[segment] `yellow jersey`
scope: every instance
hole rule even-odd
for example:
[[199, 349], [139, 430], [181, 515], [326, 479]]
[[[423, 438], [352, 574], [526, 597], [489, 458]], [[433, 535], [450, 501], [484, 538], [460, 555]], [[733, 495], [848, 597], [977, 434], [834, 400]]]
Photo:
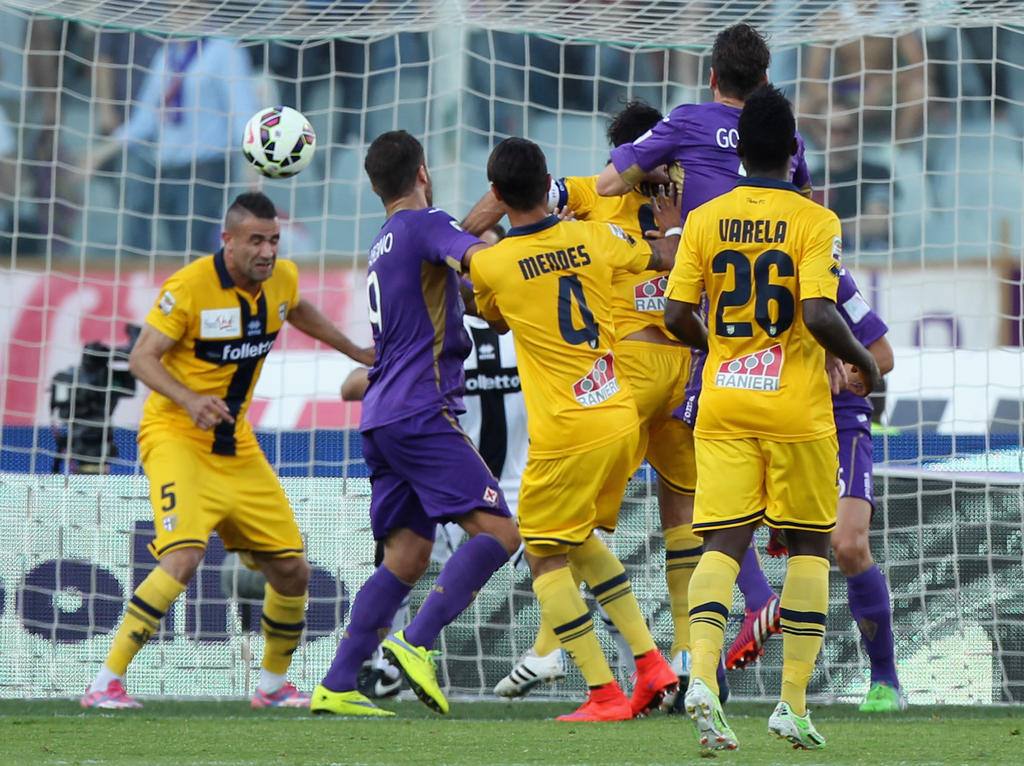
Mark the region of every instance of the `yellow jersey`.
[[478, 310], [483, 318], [493, 321], [504, 319], [513, 333], [520, 378], [527, 411], [530, 456], [543, 459], [584, 452], [608, 444], [638, 426], [636, 407], [625, 379], [616, 368], [612, 347], [611, 278], [614, 268], [641, 272], [649, 263], [651, 248], [613, 224], [578, 221], [562, 221], [551, 215], [533, 225], [512, 228], [504, 240], [474, 255], [469, 266]]
[[825, 370], [825, 352], [803, 323], [801, 301], [810, 298], [836, 299], [840, 273], [841, 235], [839, 220], [833, 212], [801, 195], [793, 184], [748, 178], [734, 189], [693, 210], [688, 217], [666, 294], [669, 299], [698, 305], [703, 288], [709, 299], [708, 330], [709, 354], [704, 368], [695, 435], [712, 439], [757, 437], [784, 442], [814, 440], [835, 432], [830, 390]]
[[235, 418], [235, 424], [224, 422], [206, 432], [195, 426], [186, 410], [156, 391], [150, 393], [145, 403], [139, 436], [141, 441], [150, 433], [171, 431], [199, 442], [214, 454], [233, 455], [260, 449], [245, 415], [263, 364], [290, 310], [299, 300], [297, 267], [293, 262], [278, 259], [271, 277], [262, 283], [259, 294], [255, 296], [236, 287], [226, 267], [223, 250], [215, 254], [201, 258], [176, 272], [165, 281], [155, 304], [146, 317], [147, 323], [176, 342], [161, 360], [171, 375], [198, 393], [218, 396], [224, 400]]
[[[634, 188], [622, 196], [602, 197], [596, 192], [597, 175], [585, 177], [566, 177], [554, 182], [549, 193], [549, 204], [573, 211], [577, 219], [612, 223], [617, 225], [638, 241], [643, 239], [644, 232], [657, 229], [648, 195]], [[617, 268], [612, 275], [612, 307], [616, 340], [621, 339], [649, 326], [654, 326], [672, 340], [677, 340], [664, 326], [664, 309], [667, 274], [647, 269], [637, 274]]]

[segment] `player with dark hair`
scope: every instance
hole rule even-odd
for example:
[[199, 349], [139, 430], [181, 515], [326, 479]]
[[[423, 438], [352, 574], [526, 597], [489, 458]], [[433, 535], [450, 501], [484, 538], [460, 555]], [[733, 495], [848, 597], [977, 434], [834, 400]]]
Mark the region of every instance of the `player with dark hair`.
[[[870, 688], [860, 710], [864, 712], [896, 712], [906, 709], [906, 701], [900, 687], [895, 661], [890, 592], [884, 576], [872, 557], [869, 536], [870, 523], [873, 513], [873, 449], [871, 435], [873, 402], [848, 390], [833, 396], [832, 403], [839, 447], [839, 496], [836, 525], [830, 538], [837, 565], [846, 580], [850, 612], [859, 630], [870, 664]], [[857, 338], [871, 352], [883, 376], [893, 368], [893, 351], [886, 337], [888, 327], [861, 295], [851, 274], [844, 267], [840, 273], [837, 300], [839, 312]], [[769, 615], [773, 622], [768, 628], [771, 632], [781, 632], [777, 597], [766, 578], [752, 545], [745, 555], [736, 581], [748, 604], [747, 611]], [[727, 653], [727, 667], [744, 667], [756, 661], [763, 651], [763, 638], [747, 621]]]
[[[357, 690], [358, 670], [380, 644], [423, 702], [443, 714], [450, 708], [437, 682], [431, 650], [442, 629], [469, 605], [477, 592], [520, 545], [519, 535], [497, 481], [455, 418], [464, 408], [461, 396], [465, 378], [462, 364], [471, 346], [462, 322], [463, 309], [458, 272], [485, 243], [462, 230], [445, 211], [432, 207], [431, 181], [420, 142], [403, 130], [381, 134], [370, 147], [364, 164], [388, 217], [369, 252], [367, 284], [369, 317], [377, 350], [363, 404], [361, 425], [363, 453], [371, 472], [370, 520], [374, 538], [384, 542], [383, 560], [356, 595], [346, 629], [330, 669], [312, 696], [312, 711], [348, 715], [389, 715]], [[446, 562], [433, 589], [407, 627], [381, 640], [406, 596], [429, 566], [437, 522], [455, 521], [471, 536]]]
[[610, 145], [615, 147], [634, 141], [663, 119], [663, 115], [658, 109], [639, 100], [628, 101], [623, 108], [613, 116], [606, 130], [606, 136]]
[[[498, 335], [484, 319], [467, 314], [463, 320], [473, 348], [464, 362], [467, 382], [464, 396], [465, 412], [459, 415], [459, 424], [476, 446], [487, 465], [498, 480], [510, 511], [515, 514], [518, 502], [520, 478], [526, 462], [528, 441], [525, 406], [520, 386], [513, 342], [510, 334]], [[372, 659], [363, 665], [357, 678], [358, 690], [372, 699], [391, 696], [400, 692], [403, 682], [401, 671], [388, 660], [379, 647]], [[433, 561], [443, 566], [462, 541], [465, 533], [456, 523], [439, 524], [431, 556]], [[341, 396], [345, 401], [362, 401], [369, 384], [367, 367], [356, 367], [342, 383]], [[393, 618], [391, 632], [404, 629], [410, 620], [409, 600], [407, 596]], [[481, 234], [481, 239], [489, 246], [505, 237], [505, 229], [498, 224]], [[554, 659], [561, 678], [565, 675], [564, 652], [559, 648]], [[378, 566], [383, 555], [383, 544], [378, 541], [375, 559]], [[518, 569], [526, 566], [520, 555], [511, 559]]]
[[[691, 429], [671, 414], [683, 400], [689, 365], [689, 352], [663, 327], [665, 274], [649, 270], [639, 274], [617, 269], [613, 273], [612, 312], [615, 329], [615, 352], [620, 371], [630, 382], [641, 423], [640, 459], [646, 457], [657, 473], [660, 519], [665, 542], [666, 575], [673, 625], [672, 666], [684, 686], [688, 678], [689, 622], [687, 594], [689, 579], [700, 553], [700, 538], [692, 534], [692, 497], [696, 480]], [[548, 210], [569, 210], [576, 219], [612, 223], [637, 240], [657, 229], [650, 203], [649, 184], [644, 184], [619, 197], [600, 197], [596, 191], [597, 176], [559, 178], [548, 189]], [[564, 673], [560, 646], [550, 627], [543, 623], [533, 646], [494, 689], [499, 696], [523, 696], [539, 683], [560, 678]], [[660, 123], [662, 114], [646, 103], [629, 102], [611, 121], [606, 132], [613, 146], [627, 145]], [[490, 203], [494, 196], [489, 191], [466, 220], [466, 226], [481, 226], [501, 216], [504, 207]], [[621, 636], [609, 625], [625, 663], [632, 663], [632, 657]], [[727, 694], [722, 671], [723, 697]]]
[[[512, 227], [503, 241], [474, 257], [470, 264], [478, 313], [500, 331], [512, 329], [528, 416], [529, 454], [520, 489], [518, 517], [542, 617], [580, 669], [591, 691], [587, 703], [559, 721], [626, 720], [676, 685], [676, 676], [655, 646], [622, 564], [594, 533], [596, 529], [614, 530], [625, 486], [636, 465], [639, 438], [636, 406], [612, 350], [611, 282], [613, 269], [665, 269], [677, 242], [675, 236], [658, 241], [653, 249], [610, 223], [563, 221], [548, 213], [547, 192], [550, 182], [543, 153], [536, 144], [518, 137], [500, 142], [487, 161], [494, 198], [504, 204]], [[615, 681], [593, 630], [593, 623], [572, 572], [583, 579], [631, 647], [639, 672], [632, 700], [628, 699]]]
[[[597, 190], [603, 195], [626, 194], [651, 173], [668, 164], [668, 174], [682, 191], [681, 225], [685, 225], [689, 211], [730, 189], [741, 179], [741, 165], [735, 152], [738, 120], [746, 98], [766, 81], [770, 54], [764, 37], [749, 24], [739, 23], [718, 33], [712, 49], [710, 82], [713, 98], [711, 103], [679, 105], [666, 118], [630, 144], [623, 144], [612, 151], [612, 162], [597, 179]], [[689, 373], [682, 404], [675, 414], [692, 429], [697, 419], [704, 355], [700, 349], [691, 349]], [[748, 610], [741, 632], [750, 632], [761, 644], [770, 634], [773, 623], [771, 609], [777, 610], [777, 602], [767, 602], [762, 609]], [[688, 577], [700, 554], [699, 539], [690, 528], [681, 528], [680, 547], [687, 553], [676, 561], [682, 576]], [[810, 196], [810, 177], [804, 156], [804, 140], [797, 134], [797, 150], [791, 161], [791, 181]], [[684, 685], [688, 682], [687, 655], [674, 655], [673, 661]], [[725, 680], [724, 666], [720, 669], [719, 680]]]
[[242, 193], [226, 211], [222, 249], [179, 270], [165, 282], [130, 355], [130, 372], [152, 390], [146, 402], [138, 439], [142, 464], [149, 480], [156, 535], [149, 547], [158, 564], [133, 593], [103, 666], [80, 701], [83, 706], [113, 709], [141, 707], [124, 690], [123, 676], [131, 660], [158, 629], [160, 620], [189, 583], [204, 555], [210, 532], [216, 529], [227, 550], [239, 552], [247, 566], [260, 569], [267, 579], [261, 623], [266, 643], [259, 684], [251, 703], [253, 707], [309, 706], [309, 695], [300, 692], [284, 678], [303, 631], [310, 568], [303, 550], [303, 542], [286, 497], [245, 416], [264, 361], [285, 321], [362, 363], [371, 363], [374, 351], [359, 349], [298, 291], [298, 272], [294, 263], [277, 259], [280, 226], [274, 204], [262, 193]]
[[[749, 24], [741, 23], [729, 27], [718, 34], [712, 48], [709, 86], [713, 95], [712, 103], [683, 104], [673, 109], [669, 116], [631, 143], [622, 144], [612, 151], [612, 162], [601, 174], [596, 185], [601, 195], [614, 196], [624, 194], [662, 165], [669, 164], [669, 176], [682, 190], [682, 222], [694, 207], [732, 188], [740, 173], [740, 164], [735, 154], [737, 120], [746, 98], [766, 81], [770, 55], [765, 38]], [[799, 150], [793, 160], [793, 183], [809, 192], [810, 178], [803, 156], [803, 140], [799, 139]]]
[[[800, 748], [823, 748], [824, 740], [812, 725], [806, 706], [806, 688], [822, 643], [828, 605], [829, 535], [836, 518], [838, 460], [825, 349], [862, 371], [862, 395], [869, 395], [880, 379], [877, 364], [843, 320], [835, 305], [841, 265], [841, 230], [836, 214], [805, 198], [790, 181], [798, 146], [792, 109], [782, 92], [768, 85], [747, 99], [738, 122], [737, 151], [748, 177], [733, 189], [690, 213], [666, 294], [666, 326], [686, 343], [708, 351], [695, 434], [698, 475], [693, 528], [703, 536], [704, 550], [690, 583], [691, 679], [684, 706], [696, 724], [701, 744], [712, 749], [735, 749], [739, 745], [721, 710], [715, 677], [737, 573], [757, 525], [785, 529], [791, 554], [780, 604], [784, 651], [781, 699], [770, 718], [768, 731]], [[699, 318], [698, 304], [705, 289], [709, 303], [708, 326]]]

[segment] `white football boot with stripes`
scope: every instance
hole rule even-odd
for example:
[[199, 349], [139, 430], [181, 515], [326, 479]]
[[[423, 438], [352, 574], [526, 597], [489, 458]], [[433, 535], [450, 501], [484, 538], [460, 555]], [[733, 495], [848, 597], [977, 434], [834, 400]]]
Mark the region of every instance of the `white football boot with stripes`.
[[566, 674], [566, 661], [564, 649], [560, 648], [549, 654], [543, 656], [537, 655], [531, 648], [513, 668], [507, 676], [500, 680], [494, 688], [494, 693], [498, 696], [513, 698], [525, 696], [537, 685], [563, 679]]

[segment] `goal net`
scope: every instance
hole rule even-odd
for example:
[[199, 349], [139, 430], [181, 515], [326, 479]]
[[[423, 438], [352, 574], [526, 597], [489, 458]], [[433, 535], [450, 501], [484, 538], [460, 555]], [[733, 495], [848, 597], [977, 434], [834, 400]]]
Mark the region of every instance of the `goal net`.
[[[526, 135], [541, 144], [554, 175], [594, 175], [608, 159], [605, 125], [627, 99], [640, 98], [666, 112], [679, 102], [708, 100], [709, 46], [722, 27], [745, 19], [770, 36], [773, 80], [792, 98], [806, 140], [816, 197], [843, 219], [845, 259], [867, 299], [887, 321], [896, 356], [875, 441], [877, 502], [871, 546], [892, 587], [898, 668], [911, 702], [1015, 702], [1024, 699], [1024, 616], [1015, 596], [1024, 584], [1021, 439], [1024, 361], [1021, 354], [1024, 60], [1021, 2], [837, 2], [793, 0], [717, 4], [615, 0], [600, 3], [421, 0], [365, 2], [16, 0], [0, 9], [0, 317], [6, 341], [0, 348], [0, 533], [7, 542], [0, 564], [0, 696], [78, 695], [103, 658], [126, 597], [154, 563], [145, 550], [152, 521], [134, 440], [144, 394], [125, 368], [126, 351], [165, 277], [193, 256], [216, 249], [222, 212], [237, 193], [258, 186], [277, 203], [283, 224], [282, 255], [300, 263], [301, 291], [356, 340], [369, 341], [364, 284], [365, 253], [384, 216], [360, 169], [367, 144], [384, 129], [404, 128], [424, 140], [437, 203], [459, 217], [487, 190], [484, 168], [491, 146], [507, 135]], [[338, 386], [354, 365], [296, 332], [284, 331], [265, 365], [249, 416], [293, 503], [314, 567], [307, 635], [292, 671], [300, 686], [317, 684], [333, 655], [353, 595], [372, 568], [366, 472], [357, 431], [359, 405], [339, 401]], [[258, 603], [248, 600], [244, 579], [214, 539], [201, 573], [130, 670], [132, 693], [237, 697], [248, 692], [260, 657]], [[452, 694], [485, 695], [531, 642], [538, 615], [527, 577], [506, 567], [441, 639], [443, 678]], [[654, 484], [646, 467], [631, 481], [613, 546], [626, 563], [657, 640], [666, 649], [671, 636]], [[313, 164], [292, 180], [257, 177], [240, 156], [241, 125], [258, 107], [292, 105], [307, 115], [319, 137]], [[846, 604], [846, 582], [833, 568], [828, 634], [810, 693], [820, 699], [856, 701], [866, 689], [869, 668]], [[737, 697], [771, 697], [779, 684], [782, 642], [775, 642], [755, 669], [729, 675]], [[544, 692], [578, 697], [583, 680], [575, 672]], [[769, 578], [780, 587], [785, 563], [765, 558]], [[744, 607], [737, 597], [727, 640], [732, 640]]]

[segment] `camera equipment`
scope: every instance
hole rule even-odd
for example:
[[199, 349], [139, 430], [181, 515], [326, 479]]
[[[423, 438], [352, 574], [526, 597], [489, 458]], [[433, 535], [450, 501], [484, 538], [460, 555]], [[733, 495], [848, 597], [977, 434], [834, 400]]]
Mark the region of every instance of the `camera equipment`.
[[59, 371], [51, 380], [50, 393], [50, 410], [59, 425], [54, 426], [57, 448], [53, 469], [54, 474], [60, 472], [62, 462], [66, 460], [69, 470], [79, 473], [105, 473], [107, 460], [118, 455], [109, 421], [119, 400], [135, 394], [136, 382], [129, 369], [129, 355], [141, 330], [139, 325], [126, 324], [125, 331], [129, 340], [126, 345], [113, 348], [97, 341], [85, 344], [80, 365]]

